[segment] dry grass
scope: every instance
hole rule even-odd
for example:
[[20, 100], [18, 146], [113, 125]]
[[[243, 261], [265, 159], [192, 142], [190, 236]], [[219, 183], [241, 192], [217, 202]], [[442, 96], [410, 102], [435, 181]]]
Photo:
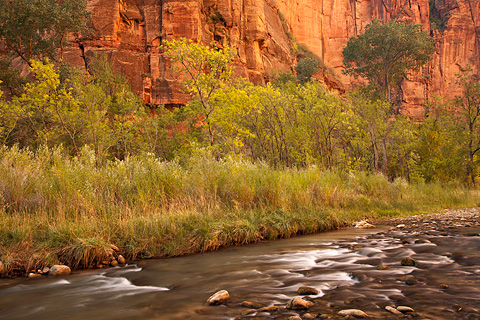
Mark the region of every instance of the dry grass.
[[405, 180], [387, 181], [381, 174], [351, 173], [336, 171], [323, 171], [315, 167], [303, 169], [274, 169], [263, 163], [228, 160], [217, 161], [204, 155], [197, 155], [182, 162], [163, 162], [149, 155], [128, 158], [123, 161], [114, 161], [97, 168], [94, 154], [85, 148], [79, 158], [71, 159], [60, 149], [42, 149], [35, 153], [15, 148], [1, 148], [0, 153], [0, 258], [11, 274], [61, 262], [76, 268], [92, 267], [111, 253], [111, 244], [117, 245], [128, 258], [133, 259], [149, 256], [162, 257], [174, 256], [214, 250], [224, 246], [249, 243], [335, 229], [349, 222], [363, 218], [412, 214], [446, 208], [476, 206], [479, 202], [479, 193], [457, 186], [444, 186], [437, 184], [408, 184]]

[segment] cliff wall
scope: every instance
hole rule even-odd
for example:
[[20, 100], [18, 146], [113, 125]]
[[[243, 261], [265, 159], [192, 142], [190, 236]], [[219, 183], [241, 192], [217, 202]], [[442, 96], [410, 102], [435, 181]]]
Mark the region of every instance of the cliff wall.
[[[427, 0], [195, 0], [90, 0], [88, 6], [92, 14], [90, 25], [94, 33], [77, 40], [65, 55], [67, 61], [79, 66], [85, 66], [93, 55], [100, 53], [107, 54], [112, 61], [115, 69], [124, 73], [129, 79], [133, 88], [148, 103], [173, 105], [186, 103], [188, 99], [161, 53], [160, 46], [162, 39], [185, 37], [206, 43], [216, 42], [221, 45], [227, 42], [237, 48], [236, 67], [237, 73], [260, 85], [273, 74], [291, 70], [296, 63], [289, 39], [285, 31], [286, 21], [297, 42], [302, 43], [324, 60], [325, 64], [333, 69], [338, 77], [348, 86], [352, 79], [342, 75], [342, 58], [341, 51], [351, 36], [359, 35], [374, 17], [385, 20], [396, 18], [402, 21], [420, 23], [435, 37], [437, 49], [434, 59], [421, 72], [409, 75], [407, 80], [402, 83], [401, 97], [407, 113], [418, 116], [427, 96], [435, 95], [452, 96], [458, 92], [455, 75], [471, 65], [475, 72], [480, 72], [480, 0], [435, 0], [431, 9]], [[432, 19], [439, 27], [435, 28]]]

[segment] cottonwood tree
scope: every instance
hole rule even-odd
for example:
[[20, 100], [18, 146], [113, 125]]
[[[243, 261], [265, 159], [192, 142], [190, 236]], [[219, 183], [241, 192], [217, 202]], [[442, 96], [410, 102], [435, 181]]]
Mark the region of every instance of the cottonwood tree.
[[458, 82], [463, 88], [463, 94], [455, 98], [457, 122], [458, 127], [461, 128], [463, 149], [466, 157], [466, 164], [467, 174], [472, 185], [475, 185], [479, 162], [478, 155], [480, 151], [480, 82], [478, 78], [470, 72], [458, 77]]
[[233, 67], [231, 65], [231, 61], [233, 57], [233, 50], [228, 47], [222, 48], [210, 47], [181, 38], [177, 40], [165, 41], [163, 45], [164, 50], [164, 54], [173, 64], [173, 68], [176, 73], [181, 73], [187, 77], [182, 83], [193, 96], [193, 100], [189, 105], [193, 112], [202, 117], [208, 133], [210, 146], [214, 147], [214, 125], [212, 122], [212, 115], [218, 107], [217, 96], [232, 80]]
[[374, 19], [371, 24], [366, 25], [364, 33], [357, 37], [351, 37], [342, 52], [344, 58], [343, 61], [345, 68], [344, 73], [356, 76], [360, 76], [367, 79], [372, 83], [383, 89], [384, 95], [387, 100], [391, 102], [391, 90], [393, 86], [405, 76], [407, 71], [418, 71], [424, 64], [430, 60], [435, 49], [434, 40], [426, 32], [422, 30], [422, 26], [417, 24], [407, 24], [394, 20], [384, 23], [377, 19]]

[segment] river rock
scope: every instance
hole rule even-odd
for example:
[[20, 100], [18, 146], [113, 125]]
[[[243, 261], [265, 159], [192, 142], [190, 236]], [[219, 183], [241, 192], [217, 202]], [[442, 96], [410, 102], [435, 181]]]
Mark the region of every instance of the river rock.
[[259, 309], [266, 306], [264, 304], [248, 301], [244, 301], [240, 304], [244, 307], [254, 309]]
[[34, 273], [32, 272], [28, 274], [28, 278], [33, 279], [37, 278], [41, 278], [43, 277], [42, 274]]
[[71, 269], [68, 266], [64, 265], [54, 265], [50, 268], [49, 275], [55, 276], [60, 275], [70, 274], [71, 273]]
[[117, 259], [118, 263], [122, 265], [126, 264], [126, 259], [121, 255], [119, 255]]
[[287, 303], [286, 308], [296, 310], [307, 309], [314, 305], [314, 303], [310, 301], [308, 301], [298, 297], [294, 297]]
[[110, 263], [110, 266], [113, 267], [117, 267], [119, 264], [120, 263], [116, 260], [112, 260]]
[[386, 306], [385, 309], [389, 312], [395, 315], [398, 315], [399, 316], [404, 314], [395, 308], [390, 306]]
[[408, 276], [404, 277], [405, 284], [409, 285], [413, 285], [418, 283], [418, 280], [412, 275], [406, 275]]
[[357, 222], [355, 225], [356, 228], [363, 229], [371, 229], [375, 228], [375, 226], [371, 224], [367, 221], [364, 220], [364, 221]]
[[44, 267], [41, 271], [42, 274], [48, 274], [50, 270], [50, 268], [46, 266], [47, 267]]
[[388, 270], [389, 268], [389, 266], [385, 265], [379, 265], [375, 268], [378, 270]]
[[401, 312], [403, 313], [410, 312], [414, 312], [414, 309], [410, 307], [406, 306], [398, 306], [396, 309]]
[[111, 249], [112, 249], [117, 252], [119, 251], [119, 248], [116, 246], [112, 244], [110, 244]]
[[318, 290], [312, 287], [304, 286], [302, 286], [298, 288], [297, 293], [300, 295], [316, 295], [320, 292]]
[[268, 307], [263, 307], [259, 309], [258, 308], [258, 312], [273, 312], [279, 310], [279, 307], [277, 306], [266, 306]]
[[348, 316], [352, 316], [358, 318], [365, 318], [369, 316], [364, 312], [362, 310], [356, 309], [346, 309], [338, 312], [338, 315], [346, 317]]
[[303, 315], [303, 319], [315, 319], [315, 316], [309, 313], [306, 313]]
[[414, 259], [410, 257], [407, 257], [402, 259], [401, 264], [403, 266], [416, 266], [417, 264], [416, 260], [414, 260]]
[[299, 316], [291, 316], [286, 319], [290, 320], [301, 320], [303, 319]]
[[207, 299], [207, 304], [210, 305], [219, 305], [225, 303], [230, 297], [228, 291], [224, 290], [220, 290]]
[[257, 312], [257, 310], [253, 309], [247, 309], [249, 310], [245, 310], [241, 312], [241, 316], [245, 316], [253, 314]]

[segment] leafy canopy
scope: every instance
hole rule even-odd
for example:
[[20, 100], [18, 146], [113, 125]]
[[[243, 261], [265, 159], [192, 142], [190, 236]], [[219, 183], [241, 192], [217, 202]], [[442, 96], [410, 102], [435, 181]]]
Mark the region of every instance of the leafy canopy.
[[0, 39], [4, 42], [7, 49], [10, 53], [20, 57], [29, 64], [32, 59], [40, 60], [46, 58], [55, 59], [56, 50], [60, 48], [62, 54], [66, 43], [65, 39], [69, 33], [79, 32], [85, 29], [86, 21], [89, 15], [86, 9], [87, 0], [65, 0], [61, 1], [55, 0], [0, 0]]
[[357, 38], [351, 37], [342, 52], [344, 58], [343, 62], [345, 66], [345, 73], [351, 75], [364, 77], [379, 87], [384, 89], [385, 97], [390, 101], [390, 88], [404, 77], [407, 71], [416, 71], [433, 57], [432, 55], [435, 49], [433, 40], [426, 32], [422, 30], [422, 26], [417, 24], [407, 24], [394, 20], [388, 22], [384, 24], [379, 19], [374, 19], [371, 24], [367, 25], [364, 33]]
[[232, 82], [233, 68], [231, 64], [234, 53], [232, 48], [228, 47], [222, 48], [210, 47], [181, 38], [177, 40], [164, 41], [164, 54], [173, 64], [173, 68], [175, 72], [185, 76], [183, 84], [195, 99], [189, 105], [193, 111], [202, 116], [209, 133], [210, 146], [214, 145], [214, 130], [211, 120], [211, 116], [218, 106], [218, 95], [226, 86]]

